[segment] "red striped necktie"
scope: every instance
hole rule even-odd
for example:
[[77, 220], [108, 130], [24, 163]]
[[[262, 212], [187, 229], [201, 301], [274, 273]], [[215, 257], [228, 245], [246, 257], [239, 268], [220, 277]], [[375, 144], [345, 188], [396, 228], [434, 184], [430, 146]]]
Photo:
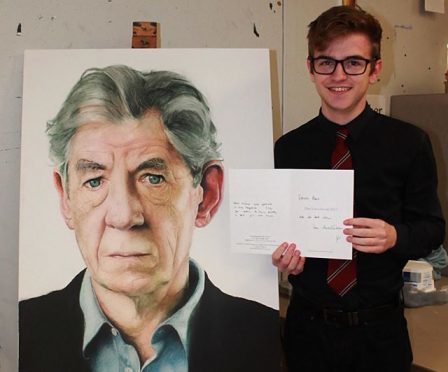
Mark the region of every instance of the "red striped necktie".
[[[328, 259], [327, 279], [327, 283], [339, 296], [343, 296], [355, 286], [357, 281], [356, 252], [354, 249], [352, 260]], [[348, 134], [348, 129], [345, 127], [340, 127], [336, 133], [336, 142], [331, 159], [332, 169], [352, 169], [352, 160], [349, 148], [348, 147], [346, 141]]]

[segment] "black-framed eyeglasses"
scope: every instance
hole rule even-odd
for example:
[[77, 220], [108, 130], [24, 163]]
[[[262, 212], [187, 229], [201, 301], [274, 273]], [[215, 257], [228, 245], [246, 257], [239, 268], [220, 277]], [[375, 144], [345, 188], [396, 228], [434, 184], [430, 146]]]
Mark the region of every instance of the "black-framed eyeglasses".
[[325, 75], [329, 75], [333, 74], [336, 69], [338, 64], [341, 64], [345, 74], [350, 75], [360, 75], [364, 74], [366, 70], [369, 63], [376, 62], [378, 58], [368, 59], [356, 56], [354, 57], [348, 57], [342, 60], [338, 60], [334, 58], [322, 56], [323, 57], [310, 57], [308, 58], [311, 64], [312, 71], [318, 74]]

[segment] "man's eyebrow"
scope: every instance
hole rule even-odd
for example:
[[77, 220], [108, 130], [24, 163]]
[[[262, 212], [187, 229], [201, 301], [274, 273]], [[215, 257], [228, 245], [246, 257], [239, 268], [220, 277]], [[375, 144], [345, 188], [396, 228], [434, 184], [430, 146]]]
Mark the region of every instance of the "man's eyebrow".
[[[353, 59], [366, 59], [366, 58], [360, 55], [351, 55], [346, 57], [340, 60]], [[334, 60], [338, 60], [337, 58], [330, 56], [326, 55], [322, 55], [314, 58], [318, 59], [317, 58], [321, 59], [325, 58]]]
[[141, 170], [153, 169], [161, 171], [165, 170], [168, 168], [165, 160], [161, 158], [154, 158], [141, 162], [136, 169], [136, 172], [143, 171]]
[[368, 58], [367, 58], [361, 55], [353, 55], [345, 57], [345, 59], [370, 59]]
[[106, 166], [102, 164], [90, 160], [84, 159], [80, 159], [76, 162], [75, 169], [76, 171], [97, 170], [105, 170]]

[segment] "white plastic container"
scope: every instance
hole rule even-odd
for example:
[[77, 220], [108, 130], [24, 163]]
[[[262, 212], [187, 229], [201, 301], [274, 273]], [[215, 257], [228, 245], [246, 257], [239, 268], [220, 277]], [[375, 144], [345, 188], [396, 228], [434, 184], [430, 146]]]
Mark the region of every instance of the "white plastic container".
[[420, 291], [427, 292], [435, 291], [433, 276], [433, 267], [428, 263], [424, 261], [419, 261], [409, 260], [403, 270], [403, 277], [405, 286], [411, 286], [416, 289]]

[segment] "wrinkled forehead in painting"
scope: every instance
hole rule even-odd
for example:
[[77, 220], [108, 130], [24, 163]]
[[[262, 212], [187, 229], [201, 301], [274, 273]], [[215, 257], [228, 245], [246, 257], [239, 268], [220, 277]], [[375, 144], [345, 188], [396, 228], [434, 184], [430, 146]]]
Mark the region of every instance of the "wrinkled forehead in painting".
[[103, 68], [92, 68], [85, 71], [68, 95], [54, 119], [48, 121], [46, 130], [50, 145], [50, 156], [65, 178], [70, 142], [79, 127], [91, 121], [105, 121], [119, 124], [134, 119], [140, 119], [150, 110], [157, 110], [163, 123], [166, 134], [170, 142], [185, 162], [192, 174], [194, 185], [200, 184], [202, 169], [207, 162], [221, 158], [219, 147], [216, 137], [216, 128], [212, 120], [209, 107], [203, 94], [183, 76], [170, 71], [158, 71], [142, 72], [123, 65], [116, 65]]

